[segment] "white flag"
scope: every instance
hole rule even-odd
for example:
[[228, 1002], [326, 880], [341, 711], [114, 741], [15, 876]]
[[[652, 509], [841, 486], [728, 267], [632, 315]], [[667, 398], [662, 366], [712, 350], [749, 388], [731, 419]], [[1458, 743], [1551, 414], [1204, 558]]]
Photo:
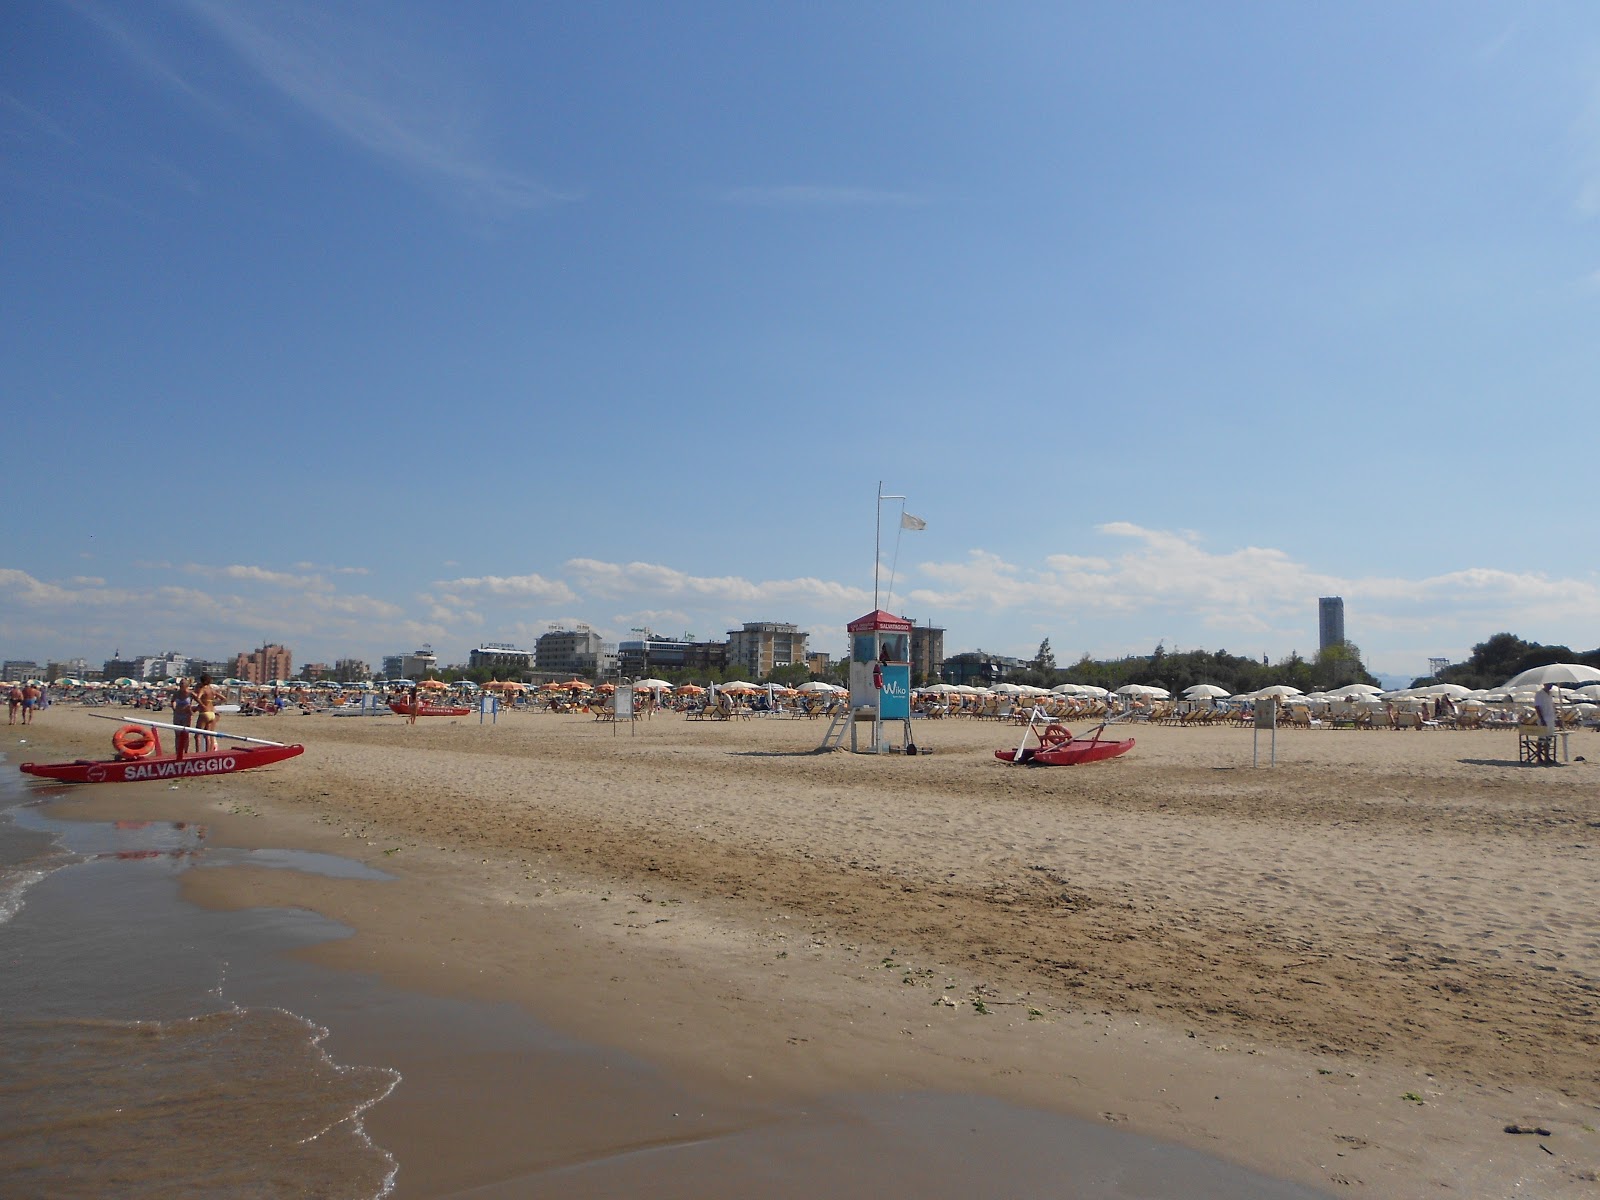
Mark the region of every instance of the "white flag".
[[903, 511], [901, 518], [901, 528], [909, 530], [920, 531], [926, 529], [926, 522], [920, 518]]

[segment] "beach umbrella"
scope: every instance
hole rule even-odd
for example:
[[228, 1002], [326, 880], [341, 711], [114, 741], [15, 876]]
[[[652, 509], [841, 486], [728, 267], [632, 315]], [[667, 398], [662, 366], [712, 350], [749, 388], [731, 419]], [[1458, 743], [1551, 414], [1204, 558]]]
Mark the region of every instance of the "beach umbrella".
[[673, 685], [667, 681], [659, 679], [649, 678], [636, 681], [632, 685], [635, 690], [671, 690]]
[[1600, 701], [1600, 683], [1585, 685], [1574, 690], [1574, 694], [1581, 697], [1596, 701]]
[[425, 679], [418, 684], [419, 687], [429, 690], [440, 690], [447, 689], [448, 685], [442, 681], [434, 679]]
[[1182, 695], [1188, 699], [1211, 698], [1219, 698], [1226, 697], [1229, 693], [1223, 688], [1210, 684], [1197, 684], [1184, 689]]
[[1250, 698], [1258, 698], [1296, 696], [1302, 695], [1300, 690], [1289, 685], [1279, 684], [1260, 689], [1255, 692], [1249, 694]]
[[680, 684], [675, 689], [676, 692], [687, 695], [699, 695], [704, 694], [705, 688], [692, 684]]
[[[836, 690], [833, 685], [820, 681], [810, 681], [799, 686], [796, 690], [801, 693], [828, 693]], [[940, 684], [933, 688], [923, 689], [927, 691], [937, 691], [950, 688], [951, 685]]]
[[597, 690], [603, 694], [613, 694], [617, 689], [616, 685], [609, 683], [603, 683], [598, 686]]
[[577, 679], [573, 679], [557, 685], [560, 688], [570, 691], [589, 690], [593, 685], [588, 681]]
[[733, 680], [718, 685], [720, 690], [727, 691], [756, 690], [754, 685], [750, 682], [739, 680]]
[[1531, 669], [1517, 675], [1502, 685], [1507, 690], [1513, 691], [1525, 687], [1541, 688], [1545, 683], [1581, 685], [1600, 681], [1600, 669], [1582, 664], [1568, 663], [1557, 663]]

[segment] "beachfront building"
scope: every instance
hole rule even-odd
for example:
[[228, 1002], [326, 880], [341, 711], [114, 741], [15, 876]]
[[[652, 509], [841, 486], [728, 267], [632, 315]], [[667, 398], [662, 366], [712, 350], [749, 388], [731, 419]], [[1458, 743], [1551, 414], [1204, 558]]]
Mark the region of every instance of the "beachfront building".
[[33, 679], [40, 679], [44, 677], [38, 664], [31, 660], [5, 660], [0, 669], [3, 673], [3, 679], [9, 682], [16, 682]]
[[234, 661], [232, 675], [246, 683], [263, 684], [276, 680], [292, 679], [293, 672], [291, 651], [279, 644], [267, 644], [253, 651], [240, 653]]
[[615, 666], [616, 648], [614, 644], [609, 645], [589, 626], [581, 624], [572, 629], [559, 628], [553, 629], [537, 639], [535, 650], [535, 665], [539, 671], [574, 675], [585, 674], [595, 677]]
[[383, 661], [384, 677], [390, 679], [401, 679], [420, 680], [438, 671], [437, 657], [430, 645], [426, 644], [412, 653], [386, 656]]
[[917, 684], [931, 683], [939, 677], [940, 667], [944, 660], [944, 629], [930, 626], [913, 627], [910, 640], [911, 672], [913, 682]]
[[1028, 665], [1024, 660], [1012, 657], [991, 654], [980, 650], [958, 654], [944, 660], [940, 667], [939, 676], [942, 682], [958, 685], [966, 684], [978, 687], [990, 686], [1004, 680], [1011, 671], [1023, 668]]
[[365, 661], [352, 658], [336, 659], [333, 671], [333, 677], [336, 682], [347, 683], [368, 682], [373, 678], [370, 666]]
[[717, 673], [725, 670], [728, 663], [728, 646], [726, 642], [691, 642], [686, 644], [684, 651], [683, 669], [692, 675], [702, 678], [710, 678]]
[[519, 649], [511, 644], [486, 642], [473, 649], [469, 654], [467, 666], [469, 670], [488, 669], [501, 679], [531, 673], [535, 666], [535, 651]]
[[[51, 681], [64, 677], [88, 680], [101, 678], [98, 668], [91, 668], [87, 660], [80, 657], [74, 659], [49, 662], [42, 677]], [[0, 675], [0, 678], [12, 678], [8, 675]]]
[[793, 624], [766, 622], [746, 622], [740, 630], [729, 630], [727, 649], [727, 664], [742, 674], [747, 674], [751, 680], [765, 679], [775, 668], [806, 662], [808, 633], [801, 631]]
[[619, 641], [617, 651], [619, 669], [624, 677], [643, 678], [664, 670], [683, 670], [686, 656], [695, 643], [685, 639], [677, 639], [651, 634], [642, 639]]
[[824, 651], [807, 653], [806, 662], [809, 673], [816, 678], [823, 678], [830, 674], [831, 666], [830, 656]]
[[1323, 597], [1318, 600], [1319, 616], [1319, 649], [1324, 651], [1346, 643], [1345, 630], [1344, 603], [1342, 597]]

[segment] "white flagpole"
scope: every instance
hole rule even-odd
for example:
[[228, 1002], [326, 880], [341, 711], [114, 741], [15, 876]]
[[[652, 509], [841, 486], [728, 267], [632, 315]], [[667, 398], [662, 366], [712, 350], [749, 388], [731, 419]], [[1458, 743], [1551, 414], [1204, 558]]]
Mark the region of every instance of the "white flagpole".
[[874, 612], [879, 608], [879, 571], [881, 559], [881, 504], [883, 497], [881, 479], [877, 488], [877, 498], [875, 508], [875, 541], [874, 564]]
[[881, 504], [883, 499], [897, 499], [903, 501], [907, 498], [903, 495], [893, 495], [881, 493], [882, 481], [878, 482], [878, 490], [875, 514], [875, 548], [874, 571], [874, 612], [879, 608], [879, 576], [881, 561]]

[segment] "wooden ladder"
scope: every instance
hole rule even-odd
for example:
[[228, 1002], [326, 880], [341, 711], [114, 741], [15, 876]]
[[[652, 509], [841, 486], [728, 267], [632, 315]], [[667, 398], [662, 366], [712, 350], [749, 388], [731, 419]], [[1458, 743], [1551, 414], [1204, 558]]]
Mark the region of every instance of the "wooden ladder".
[[854, 714], [848, 705], [843, 705], [833, 715], [829, 726], [825, 733], [819, 749], [828, 750], [841, 748], [844, 738], [852, 723]]

